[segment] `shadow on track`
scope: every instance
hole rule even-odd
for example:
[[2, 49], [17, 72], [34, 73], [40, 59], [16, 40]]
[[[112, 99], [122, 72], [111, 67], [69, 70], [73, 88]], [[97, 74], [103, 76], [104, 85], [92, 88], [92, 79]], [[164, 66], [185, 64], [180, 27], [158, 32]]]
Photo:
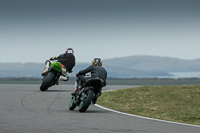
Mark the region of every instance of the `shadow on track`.
[[[73, 92], [73, 90], [46, 90], [48, 91], [44, 91], [44, 93], [47, 92]], [[42, 92], [41, 90], [40, 92]]]
[[78, 111], [78, 107], [74, 110], [66, 110], [66, 112], [77, 113], [83, 114], [94, 113], [99, 113], [97, 114], [101, 113], [100, 114], [108, 113], [108, 111], [104, 110], [96, 110], [90, 109], [92, 110], [89, 109], [85, 111], [87, 112], [80, 112]]

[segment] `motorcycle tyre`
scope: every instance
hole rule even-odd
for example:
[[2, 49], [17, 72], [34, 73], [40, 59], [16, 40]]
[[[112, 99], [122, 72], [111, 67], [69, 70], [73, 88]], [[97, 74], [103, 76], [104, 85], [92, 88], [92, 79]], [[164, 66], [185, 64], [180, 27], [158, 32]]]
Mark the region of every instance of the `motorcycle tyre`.
[[75, 96], [73, 96], [70, 102], [69, 106], [69, 110], [74, 110], [76, 107], [75, 100]]
[[53, 78], [54, 78], [55, 74], [51, 72], [49, 72], [45, 78], [44, 78], [40, 87], [41, 92], [42, 91], [44, 91], [48, 90], [49, 87], [51, 82], [52, 82]]
[[90, 89], [89, 91], [88, 89], [88, 95], [86, 100], [85, 98], [83, 102], [82, 100], [79, 106], [79, 112], [85, 112], [91, 103], [91, 102], [93, 99], [95, 94], [94, 90]]

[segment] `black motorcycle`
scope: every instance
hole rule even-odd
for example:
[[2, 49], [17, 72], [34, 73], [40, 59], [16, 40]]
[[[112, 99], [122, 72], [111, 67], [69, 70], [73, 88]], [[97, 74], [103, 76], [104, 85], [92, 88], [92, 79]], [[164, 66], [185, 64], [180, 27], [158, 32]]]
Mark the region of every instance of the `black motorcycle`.
[[[97, 77], [97, 78], [90, 79], [83, 83], [82, 87], [83, 87], [81, 91], [72, 96], [69, 106], [69, 110], [74, 110], [76, 107], [77, 106], [79, 107], [79, 111], [81, 112], [85, 112], [87, 110], [91, 103], [95, 104], [98, 96], [97, 95], [101, 94], [102, 84], [103, 84], [103, 80]], [[76, 86], [76, 81], [75, 84]]]
[[44, 76], [42, 80], [42, 85], [41, 83], [40, 89], [41, 91], [45, 91], [49, 89], [48, 88], [58, 83], [59, 78], [62, 74], [62, 67], [61, 63], [57, 62], [53, 62], [50, 66], [48, 70]]

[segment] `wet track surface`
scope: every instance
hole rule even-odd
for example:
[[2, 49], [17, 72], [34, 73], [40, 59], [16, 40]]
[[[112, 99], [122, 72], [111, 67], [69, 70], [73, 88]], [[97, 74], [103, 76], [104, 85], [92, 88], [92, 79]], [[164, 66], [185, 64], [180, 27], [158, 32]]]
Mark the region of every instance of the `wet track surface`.
[[[80, 113], [76, 108], [74, 111], [70, 111], [68, 107], [73, 89], [73, 85], [63, 85], [55, 86], [51, 88], [46, 92], [42, 92], [38, 89], [40, 85], [12, 85], [0, 84], [0, 133], [5, 133], [3, 132], [12, 133], [27, 133], [31, 132], [40, 133], [58, 133], [56, 132], [63, 133], [200, 133], [200, 127], [190, 126], [157, 121], [149, 120], [141, 118], [134, 117], [116, 113], [99, 108], [93, 105], [91, 105], [85, 113]], [[108, 90], [124, 88], [128, 88], [130, 86], [109, 86], [109, 85], [104, 88], [104, 90]]]

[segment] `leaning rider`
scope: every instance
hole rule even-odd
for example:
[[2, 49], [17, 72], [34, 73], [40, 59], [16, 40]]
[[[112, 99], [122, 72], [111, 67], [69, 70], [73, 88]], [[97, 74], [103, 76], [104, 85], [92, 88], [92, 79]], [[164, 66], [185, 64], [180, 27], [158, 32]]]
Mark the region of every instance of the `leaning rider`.
[[[88, 79], [92, 79], [97, 77], [103, 80], [103, 83], [101, 87], [100, 88], [100, 92], [98, 92], [98, 93], [94, 99], [93, 102], [95, 104], [97, 99], [101, 94], [101, 89], [106, 86], [107, 72], [103, 66], [102, 68], [102, 60], [99, 58], [95, 58], [94, 60], [93, 58], [92, 64], [93, 65], [91, 65], [85, 69], [83, 70], [81, 70], [76, 74], [77, 78], [77, 86], [72, 94], [73, 95], [78, 94], [82, 88], [82, 83], [88, 80]], [[91, 73], [91, 77], [85, 77], [84, 75], [89, 72]]]
[[45, 66], [44, 70], [41, 75], [44, 76], [48, 70], [51, 63], [50, 61], [55, 60], [56, 60], [62, 64], [62, 74], [64, 74], [60, 76], [59, 80], [67, 81], [69, 78], [67, 74], [67, 72], [71, 73], [73, 72], [73, 68], [75, 65], [75, 61], [74, 50], [71, 48], [67, 48], [64, 54], [60, 54], [59, 56], [52, 57], [48, 60], [45, 62]]

